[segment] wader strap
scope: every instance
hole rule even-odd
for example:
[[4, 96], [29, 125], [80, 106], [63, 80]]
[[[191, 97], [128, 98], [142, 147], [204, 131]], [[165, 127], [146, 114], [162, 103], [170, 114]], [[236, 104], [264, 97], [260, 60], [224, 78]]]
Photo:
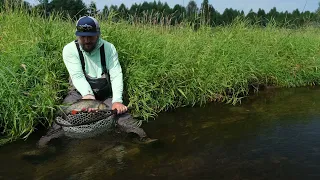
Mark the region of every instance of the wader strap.
[[102, 65], [103, 70], [102, 74], [105, 74], [108, 84], [111, 85], [111, 82], [110, 77], [108, 71], [106, 67], [106, 60], [105, 56], [104, 43], [100, 48], [101, 66]]
[[[108, 72], [108, 71], [106, 67], [106, 60], [105, 56], [104, 43], [100, 48], [100, 55], [101, 61], [101, 65], [103, 69], [103, 70], [102, 74], [106, 74], [107, 76]], [[77, 40], [75, 40], [75, 42], [79, 55], [83, 71], [85, 74], [85, 66], [84, 57], [82, 51], [80, 49], [79, 44]]]
[[75, 42], [79, 55], [82, 67], [83, 72], [85, 73], [85, 66], [84, 57], [82, 52], [79, 47], [79, 44], [77, 40], [75, 40]]
[[100, 47], [100, 51], [101, 63], [103, 69], [103, 73], [107, 75], [108, 73], [108, 71], [106, 67], [106, 62], [105, 55], [104, 44]]

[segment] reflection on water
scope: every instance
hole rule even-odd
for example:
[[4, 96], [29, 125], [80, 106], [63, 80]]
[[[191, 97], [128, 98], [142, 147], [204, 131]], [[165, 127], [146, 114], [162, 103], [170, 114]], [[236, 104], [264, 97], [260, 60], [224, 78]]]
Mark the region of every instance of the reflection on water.
[[105, 135], [96, 138], [81, 140], [72, 140], [60, 139], [53, 143], [50, 150], [40, 155], [35, 150], [35, 140], [30, 139], [26, 142], [14, 143], [0, 148], [0, 179], [109, 179], [135, 179], [139, 178], [164, 179], [320, 179], [320, 89], [316, 88], [297, 88], [295, 89], [273, 90], [265, 91], [250, 97], [237, 106], [218, 104], [211, 104], [204, 107], [188, 108], [183, 108], [160, 114], [157, 120], [144, 125], [145, 129], [150, 136], [161, 140], [159, 144], [149, 145], [139, 145], [131, 142], [129, 138], [113, 135]]

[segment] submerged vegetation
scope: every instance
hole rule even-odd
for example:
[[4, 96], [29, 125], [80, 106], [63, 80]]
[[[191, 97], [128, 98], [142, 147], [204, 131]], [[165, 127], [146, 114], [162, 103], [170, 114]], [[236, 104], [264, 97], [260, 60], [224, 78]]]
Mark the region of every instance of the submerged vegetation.
[[[203, 104], [212, 101], [236, 104], [249, 93], [250, 89], [257, 90], [262, 86], [291, 87], [317, 85], [320, 81], [320, 40], [320, 29], [306, 26], [296, 29], [281, 28], [274, 24], [269, 23], [266, 27], [257, 26], [240, 19], [230, 25], [222, 27], [211, 27], [201, 26], [196, 32], [188, 26], [180, 25], [174, 26], [164, 25], [130, 24], [124, 21], [113, 22], [109, 19], [100, 21], [103, 38], [115, 45], [119, 54], [119, 59], [122, 66], [125, 80], [125, 89], [124, 96], [134, 116], [147, 120], [153, 117], [158, 113], [173, 108]], [[13, 10], [7, 9], [1, 11], [0, 16], [0, 74], [0, 128], [2, 136], [0, 144], [19, 138], [26, 138], [40, 125], [47, 127], [51, 124], [56, 108], [61, 102], [67, 91], [68, 73], [63, 63], [62, 56], [62, 50], [65, 45], [75, 39], [74, 32], [74, 22], [70, 19], [63, 19], [58, 13], [44, 19], [34, 13], [27, 13], [22, 10]]]

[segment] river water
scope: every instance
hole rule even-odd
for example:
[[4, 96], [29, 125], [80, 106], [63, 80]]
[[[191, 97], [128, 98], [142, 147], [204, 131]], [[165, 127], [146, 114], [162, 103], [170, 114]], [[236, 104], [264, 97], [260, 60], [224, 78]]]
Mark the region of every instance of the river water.
[[320, 88], [296, 88], [292, 89], [276, 89], [266, 90], [246, 98], [237, 106], [215, 103], [208, 104], [203, 107], [186, 107], [159, 114], [155, 121], [150, 121], [142, 126], [151, 137], [161, 139], [158, 143], [150, 145], [133, 144], [131, 136], [125, 137], [121, 135], [105, 134], [96, 138], [80, 140], [58, 139], [52, 142], [48, 151], [40, 154], [36, 151], [35, 144], [40, 135], [34, 135], [26, 141], [16, 142], [0, 148], [0, 179], [89, 179], [179, 179], [264, 179], [320, 179]]

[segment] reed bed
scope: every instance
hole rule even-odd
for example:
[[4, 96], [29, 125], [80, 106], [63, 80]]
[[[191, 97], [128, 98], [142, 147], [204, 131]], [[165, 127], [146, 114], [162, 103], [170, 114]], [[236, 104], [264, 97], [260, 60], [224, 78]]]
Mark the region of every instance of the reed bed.
[[[119, 54], [119, 59], [123, 69], [125, 84], [124, 94], [125, 100], [132, 109], [133, 115], [146, 121], [155, 117], [160, 112], [184, 106], [202, 105], [209, 102], [216, 102], [237, 104], [253, 90], [258, 91], [262, 86], [289, 87], [310, 86], [319, 85], [320, 74], [319, 70], [320, 64], [320, 42], [319, 29], [312, 27], [305, 27], [297, 29], [291, 29], [281, 28], [273, 25], [263, 28], [251, 25], [243, 20], [236, 21], [233, 25], [222, 27], [201, 27], [196, 30], [186, 25], [179, 25], [175, 26], [150, 24], [130, 23], [122, 21], [113, 22], [109, 19], [100, 19], [102, 38], [114, 44]], [[55, 111], [67, 92], [68, 73], [63, 63], [62, 56], [62, 50], [65, 45], [75, 39], [74, 32], [74, 20], [62, 18], [57, 14], [44, 19], [34, 13], [27, 13], [22, 10], [3, 10], [0, 14], [0, 73], [0, 125], [2, 133], [0, 144], [27, 137], [39, 127], [49, 127], [54, 117]]]

